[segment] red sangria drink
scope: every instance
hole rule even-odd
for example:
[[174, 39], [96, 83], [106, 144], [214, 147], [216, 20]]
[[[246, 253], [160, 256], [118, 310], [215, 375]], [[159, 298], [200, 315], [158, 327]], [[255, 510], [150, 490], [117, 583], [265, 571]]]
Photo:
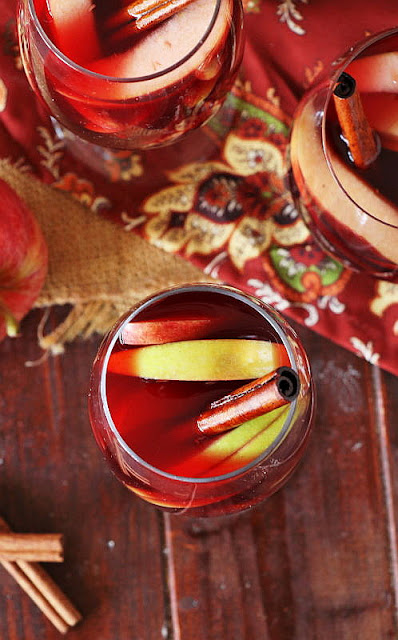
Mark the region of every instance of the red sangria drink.
[[147, 501], [169, 511], [197, 516], [227, 515], [250, 508], [274, 492], [287, 481], [303, 455], [311, 428], [314, 406], [312, 381], [307, 357], [294, 331], [278, 313], [257, 299], [227, 286], [195, 284], [164, 291], [144, 301], [125, 315], [104, 339], [93, 366], [89, 398], [90, 421], [98, 444], [116, 476], [130, 490]]
[[298, 207], [317, 240], [325, 250], [349, 268], [381, 278], [396, 281], [398, 277], [398, 183], [396, 176], [398, 167], [398, 30], [392, 30], [369, 38], [352, 50], [334, 69], [331, 79], [326, 79], [304, 97], [295, 116], [291, 142], [291, 160], [294, 196]]
[[93, 4], [90, 0], [21, 0], [19, 10], [19, 35], [23, 64], [32, 87], [58, 123], [68, 131], [92, 143], [115, 149], [135, 149], [155, 147], [170, 143], [203, 124], [218, 111], [237, 74], [243, 51], [242, 10], [241, 0], [99, 0]]

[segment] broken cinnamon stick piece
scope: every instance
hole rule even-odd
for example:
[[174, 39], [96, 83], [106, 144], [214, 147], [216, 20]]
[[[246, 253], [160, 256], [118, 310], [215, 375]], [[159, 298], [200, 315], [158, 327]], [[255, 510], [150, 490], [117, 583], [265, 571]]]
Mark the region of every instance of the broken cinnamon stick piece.
[[0, 533], [0, 559], [10, 561], [23, 560], [37, 562], [63, 562], [63, 538], [62, 534], [35, 534], [13, 533]]
[[280, 367], [274, 371], [238, 389], [234, 392], [211, 403], [209, 409], [202, 413], [197, 420], [197, 426], [200, 432], [206, 435], [216, 435], [236, 427], [249, 420], [269, 412], [294, 400], [298, 395], [300, 388], [300, 383], [297, 373], [289, 367]]
[[364, 112], [360, 95], [356, 88], [356, 81], [352, 76], [344, 71], [339, 77], [333, 93], [334, 102], [340, 126], [348, 147], [351, 158], [355, 165], [361, 169], [366, 169], [373, 163], [378, 155], [380, 149], [376, 135], [371, 128]]

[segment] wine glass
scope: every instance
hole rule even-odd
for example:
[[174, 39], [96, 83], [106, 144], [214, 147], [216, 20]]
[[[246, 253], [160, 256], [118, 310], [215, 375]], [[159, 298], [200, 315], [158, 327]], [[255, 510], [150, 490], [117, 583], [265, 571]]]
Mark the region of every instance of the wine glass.
[[148, 149], [172, 143], [202, 125], [218, 111], [237, 74], [243, 54], [243, 14], [241, 0], [185, 0], [186, 7], [170, 17], [143, 30], [137, 30], [139, 10], [145, 18], [156, 5], [156, 0], [136, 0], [129, 5], [121, 0], [92, 5], [89, 0], [77, 0], [69, 5], [61, 0], [20, 0], [18, 15], [18, 29], [23, 65], [30, 83], [39, 98], [53, 117], [57, 132], [69, 139], [82, 140], [111, 149]]
[[[398, 29], [393, 29], [370, 37], [353, 48], [333, 65], [330, 77], [324, 79], [303, 98], [294, 117], [290, 148], [292, 192], [298, 209], [318, 242], [326, 252], [350, 269], [380, 278], [395, 281], [398, 277], [398, 182], [395, 176], [398, 165], [398, 95], [397, 91], [398, 63]], [[355, 144], [365, 146], [364, 158], [355, 158]]]
[[[280, 488], [289, 478], [301, 460], [312, 428], [314, 408], [314, 390], [309, 363], [303, 347], [294, 331], [280, 314], [256, 298], [231, 287], [211, 284], [191, 284], [162, 291], [143, 301], [123, 315], [103, 340], [92, 368], [89, 398], [90, 421], [97, 442], [116, 477], [137, 496], [165, 510], [196, 517], [225, 516], [245, 510], [259, 503]], [[282, 371], [294, 376], [295, 391], [286, 403], [271, 409], [262, 397], [258, 414], [253, 418], [253, 405], [250, 399], [250, 416], [245, 418], [241, 404], [238, 413], [238, 424], [233, 424], [229, 409], [226, 431], [203, 431], [203, 414], [209, 423], [209, 414], [203, 411], [225, 395], [235, 405], [237, 388], [242, 399], [242, 381], [235, 377], [253, 377], [246, 370], [259, 356], [260, 350], [265, 357], [260, 366], [267, 374]], [[196, 429], [202, 414], [202, 431]], [[254, 388], [259, 389], [257, 377]]]

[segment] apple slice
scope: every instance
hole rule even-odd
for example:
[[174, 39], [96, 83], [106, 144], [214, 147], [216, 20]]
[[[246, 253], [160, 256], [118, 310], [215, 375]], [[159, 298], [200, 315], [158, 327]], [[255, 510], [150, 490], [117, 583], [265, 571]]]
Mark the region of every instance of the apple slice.
[[267, 413], [245, 422], [239, 426], [214, 438], [209, 438], [205, 441], [205, 445], [201, 450], [169, 468], [168, 472], [182, 476], [191, 477], [220, 475], [245, 466], [267, 449], [278, 436], [284, 426], [290, 407], [285, 405]]
[[355, 78], [359, 92], [379, 92], [398, 93], [398, 52], [387, 52], [371, 56], [368, 56], [357, 59], [350, 63], [345, 71]]
[[281, 344], [258, 340], [234, 339], [210, 339], [208, 340], [191, 340], [147, 346], [112, 353], [109, 360], [108, 367], [109, 372], [149, 379], [191, 381], [207, 381], [242, 380], [258, 378], [281, 366], [289, 366], [289, 360], [285, 347]]
[[[125, 100], [148, 94], [180, 82], [191, 73], [195, 74], [198, 69], [202, 75], [209, 63], [216, 55], [217, 49], [221, 48], [229, 30], [232, 7], [232, 0], [222, 0], [216, 20], [210, 32], [195, 52], [200, 33], [205, 35], [214, 13], [214, 0], [196, 0], [143, 36], [129, 49], [121, 53], [95, 60], [88, 65], [89, 69], [99, 74], [117, 78], [136, 78], [134, 82], [120, 82], [112, 84], [112, 100]], [[159, 73], [159, 77], [155, 76], [146, 81], [145, 76], [152, 76]], [[165, 78], [162, 74], [166, 69], [170, 69]]]
[[383, 147], [398, 151], [398, 93], [363, 93], [361, 96], [363, 107], [370, 125], [379, 134], [381, 141]]
[[121, 334], [121, 340], [123, 344], [134, 345], [152, 345], [185, 340], [192, 340], [207, 337], [213, 332], [218, 330], [224, 326], [225, 322], [219, 318], [205, 317], [201, 318], [195, 317], [196, 318], [174, 319], [162, 319], [143, 321], [133, 321], [126, 324], [123, 328]]
[[81, 64], [99, 57], [100, 53], [100, 46], [95, 24], [95, 19], [93, 11], [93, 4], [91, 0], [47, 0], [50, 12], [53, 19], [54, 37], [57, 46], [59, 50], [75, 62]]
[[316, 115], [313, 104], [310, 100], [303, 107], [296, 120], [291, 139], [291, 158], [293, 167], [298, 167], [301, 174], [296, 176], [299, 187], [304, 180], [305, 187], [320, 208], [341, 224], [345, 225], [360, 238], [376, 250], [382, 256], [398, 265], [398, 246], [389, 226], [363, 213], [354, 203], [358, 203], [364, 209], [380, 220], [393, 225], [398, 225], [398, 209], [377, 193], [351, 170], [332, 149], [328, 149], [330, 157], [336, 175], [352, 199], [346, 197], [343, 190], [339, 188], [323, 158], [323, 151], [320, 137], [315, 130]]

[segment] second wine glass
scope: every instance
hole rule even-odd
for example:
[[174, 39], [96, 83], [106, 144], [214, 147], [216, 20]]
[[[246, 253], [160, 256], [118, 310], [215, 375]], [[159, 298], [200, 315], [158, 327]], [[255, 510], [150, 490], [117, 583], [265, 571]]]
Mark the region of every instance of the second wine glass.
[[243, 16], [241, 0], [192, 0], [171, 17], [144, 30], [137, 30], [129, 11], [142, 12], [145, 17], [160, 3], [153, 0], [140, 0], [129, 5], [117, 0], [92, 6], [90, 0], [78, 0], [66, 6], [61, 0], [21, 0], [19, 10], [19, 35], [23, 64], [32, 87], [55, 119], [67, 131], [94, 144], [115, 149], [146, 149], [171, 143], [206, 122], [220, 107], [236, 76], [243, 54]]
[[[380, 278], [396, 281], [398, 277], [398, 184], [395, 176], [398, 165], [398, 107], [396, 81], [398, 74], [398, 31], [394, 29], [374, 36], [356, 46], [334, 66], [331, 76], [321, 82], [303, 98], [295, 115], [291, 141], [292, 192], [298, 208], [321, 247], [348, 268]], [[376, 146], [376, 158], [372, 154], [364, 165], [354, 158], [347, 134], [342, 127], [336, 88], [344, 77], [349, 77], [351, 84], [350, 92], [343, 97], [344, 109], [355, 109], [348, 115], [361, 145], [369, 133], [359, 128], [368, 123]], [[363, 112], [358, 114], [358, 103]]]

